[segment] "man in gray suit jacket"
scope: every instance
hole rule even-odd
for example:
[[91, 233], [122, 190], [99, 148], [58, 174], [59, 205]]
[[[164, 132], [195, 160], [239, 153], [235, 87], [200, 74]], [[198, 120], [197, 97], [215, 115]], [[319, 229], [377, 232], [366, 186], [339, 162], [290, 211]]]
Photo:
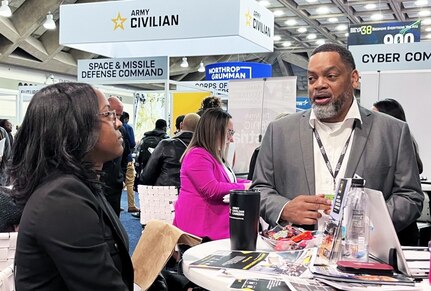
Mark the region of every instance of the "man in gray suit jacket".
[[395, 228], [399, 232], [414, 224], [421, 212], [424, 196], [422, 192], [410, 133], [407, 124], [385, 115], [370, 111], [359, 106], [354, 96], [354, 90], [358, 85], [359, 76], [352, 55], [346, 48], [333, 44], [326, 44], [316, 48], [313, 52], [308, 65], [309, 95], [313, 109], [287, 116], [271, 123], [266, 132], [257, 161], [252, 188], [261, 189], [261, 216], [271, 225], [284, 222], [314, 226], [321, 216], [319, 209], [329, 213], [331, 202], [322, 196], [330, 192], [334, 193], [336, 180], [341, 177], [352, 177], [356, 174], [365, 179], [366, 187], [382, 191]]

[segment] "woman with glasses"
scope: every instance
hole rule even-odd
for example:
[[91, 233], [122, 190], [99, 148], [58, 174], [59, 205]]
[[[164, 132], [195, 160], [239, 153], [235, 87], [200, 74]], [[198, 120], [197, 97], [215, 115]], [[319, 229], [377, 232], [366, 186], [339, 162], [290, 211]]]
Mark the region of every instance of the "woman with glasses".
[[249, 189], [250, 181], [236, 178], [234, 173], [225, 158], [225, 153], [229, 143], [233, 142], [234, 131], [231, 115], [221, 109], [207, 109], [200, 118], [192, 139], [183, 156], [180, 174], [180, 180], [181, 186], [178, 199], [175, 205], [175, 212], [174, 225], [187, 232], [208, 240], [224, 239], [229, 237], [229, 204], [222, 201], [223, 197], [228, 194], [230, 190], [240, 190]]
[[128, 252], [128, 237], [117, 217], [103, 195], [99, 176], [102, 164], [121, 155], [123, 151], [121, 135], [119, 129], [121, 124], [102, 93], [89, 85], [80, 83], [59, 83], [41, 89], [32, 99], [16, 139], [9, 171], [14, 197], [18, 205], [24, 207], [19, 229], [15, 261], [16, 265], [16, 290], [133, 290], [133, 268]]

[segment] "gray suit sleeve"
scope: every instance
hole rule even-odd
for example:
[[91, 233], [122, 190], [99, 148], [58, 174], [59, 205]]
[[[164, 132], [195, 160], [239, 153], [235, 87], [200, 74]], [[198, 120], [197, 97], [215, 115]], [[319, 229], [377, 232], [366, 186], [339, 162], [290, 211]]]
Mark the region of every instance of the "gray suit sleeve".
[[289, 200], [276, 191], [276, 179], [274, 171], [274, 160], [278, 158], [274, 152], [273, 148], [274, 134], [273, 132], [274, 128], [272, 122], [266, 131], [257, 160], [251, 188], [257, 189], [261, 191], [261, 207], [260, 214], [263, 219], [272, 226], [276, 225], [280, 214], [284, 206]]
[[415, 221], [420, 216], [423, 205], [424, 195], [421, 188], [418, 169], [414, 152], [413, 144], [408, 126], [405, 123], [402, 128], [402, 132], [400, 137], [393, 183], [392, 190], [392, 194], [386, 201], [389, 212], [391, 215], [396, 230], [399, 231], [403, 229]]

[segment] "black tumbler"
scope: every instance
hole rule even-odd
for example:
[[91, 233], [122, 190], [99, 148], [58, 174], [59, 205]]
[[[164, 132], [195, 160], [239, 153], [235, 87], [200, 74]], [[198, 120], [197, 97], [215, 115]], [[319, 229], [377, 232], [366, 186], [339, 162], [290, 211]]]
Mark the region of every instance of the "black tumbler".
[[260, 192], [256, 190], [230, 190], [230, 208], [229, 212], [230, 224], [230, 241], [232, 250], [240, 250], [255, 251], [258, 233], [260, 205]]

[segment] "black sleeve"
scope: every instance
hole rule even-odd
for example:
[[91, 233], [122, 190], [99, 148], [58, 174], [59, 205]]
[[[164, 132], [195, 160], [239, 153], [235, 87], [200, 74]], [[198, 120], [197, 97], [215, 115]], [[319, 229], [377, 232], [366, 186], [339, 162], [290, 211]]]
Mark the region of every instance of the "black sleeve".
[[159, 143], [151, 154], [151, 155], [146, 165], [141, 174], [140, 179], [141, 184], [146, 185], [155, 185], [156, 182], [159, 176], [161, 171], [161, 167], [163, 160], [164, 144], [163, 140], [159, 142]]

